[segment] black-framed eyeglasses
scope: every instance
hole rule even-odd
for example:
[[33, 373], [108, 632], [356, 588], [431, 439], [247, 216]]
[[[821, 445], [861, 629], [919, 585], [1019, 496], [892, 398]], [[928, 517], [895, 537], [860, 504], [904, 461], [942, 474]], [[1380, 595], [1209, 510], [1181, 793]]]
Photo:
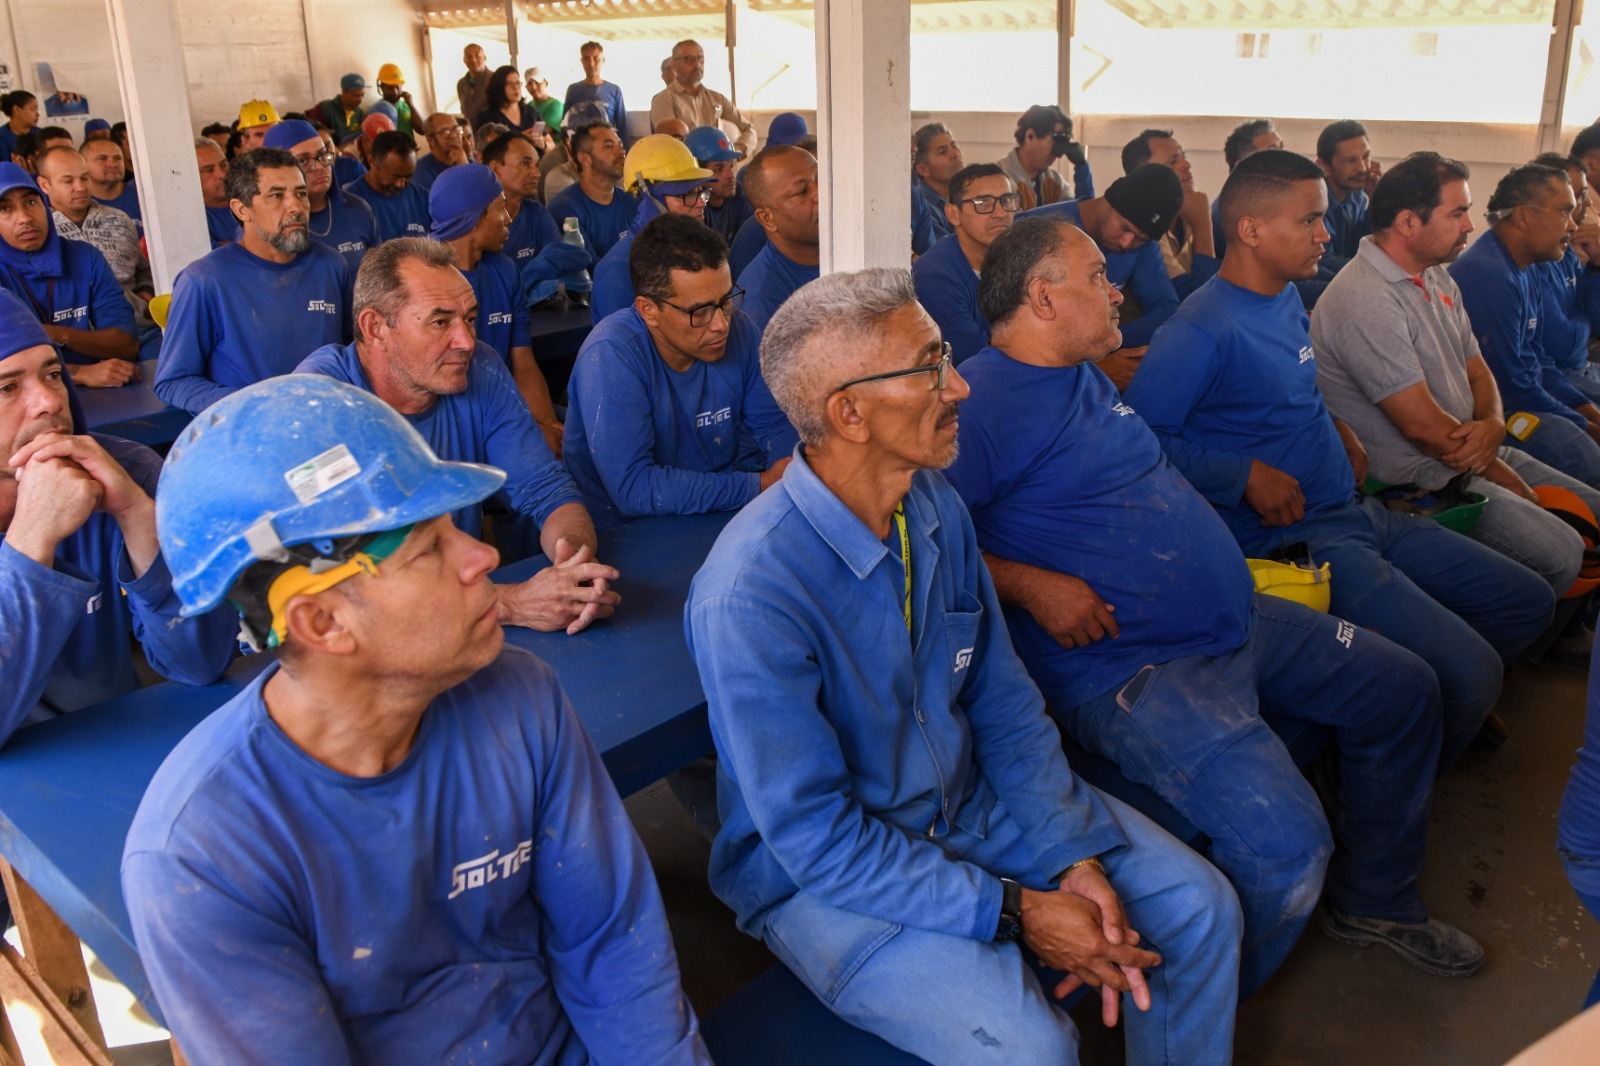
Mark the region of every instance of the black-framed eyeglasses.
[[983, 195], [955, 201], [956, 205], [965, 204], [971, 204], [976, 214], [985, 215], [993, 213], [997, 205], [1009, 212], [1015, 212], [1020, 207], [1021, 199], [1020, 194], [1009, 193], [999, 196]]
[[697, 200], [703, 205], [708, 204], [712, 194], [711, 186], [706, 186], [681, 194], [662, 194], [664, 198], [679, 200], [686, 206]]
[[306, 157], [295, 157], [296, 163], [301, 170], [305, 171], [314, 164], [331, 169], [336, 157], [333, 152], [325, 150], [318, 154]]
[[952, 346], [946, 341], [942, 346], [941, 357], [936, 363], [862, 377], [848, 381], [833, 390], [833, 395], [860, 384], [926, 374], [936, 374], [936, 381], [931, 391], [943, 391], [947, 388], [949, 375], [952, 365]]
[[714, 313], [720, 310], [727, 321], [731, 322], [732, 317], [738, 312], [746, 295], [744, 290], [735, 286], [721, 301], [685, 308], [664, 299], [655, 298], [655, 302], [672, 308], [687, 315], [691, 328], [704, 328], [711, 323]]

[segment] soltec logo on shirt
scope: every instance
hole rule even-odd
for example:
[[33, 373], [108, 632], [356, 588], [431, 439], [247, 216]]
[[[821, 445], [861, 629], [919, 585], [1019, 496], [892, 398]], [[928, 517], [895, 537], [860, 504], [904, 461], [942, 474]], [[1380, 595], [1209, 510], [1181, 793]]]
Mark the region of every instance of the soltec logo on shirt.
[[406, 232], [420, 236], [426, 236], [426, 227], [416, 222], [407, 223]]
[[511, 852], [502, 855], [498, 849], [478, 858], [456, 865], [451, 871], [451, 890], [446, 900], [452, 900], [468, 890], [482, 887], [499, 879], [511, 877], [531, 860], [531, 839], [520, 842]]
[[334, 303], [322, 300], [311, 300], [308, 304], [308, 312], [323, 312], [329, 314], [337, 314], [337, 309]]
[[535, 248], [524, 248], [517, 251], [515, 258], [520, 259], [538, 254]]
[[1299, 363], [1303, 364], [1314, 359], [1314, 353], [1312, 347], [1308, 345], [1301, 348], [1299, 352]]
[[1533, 316], [1528, 319], [1526, 329], [1530, 335], [1536, 332], [1538, 320], [1537, 316]]
[[490, 326], [509, 324], [513, 321], [513, 314], [506, 312], [491, 312], [488, 317], [486, 324]]
[[336, 250], [342, 254], [346, 254], [363, 252], [366, 247], [364, 242], [356, 241], [351, 242], [343, 242], [337, 245]]
[[1358, 631], [1353, 624], [1346, 621], [1341, 621], [1335, 635], [1335, 639], [1347, 648], [1351, 647], [1354, 635]]
[[1111, 406], [1111, 410], [1120, 416], [1125, 417], [1136, 413], [1132, 407], [1122, 402], [1116, 402]]
[[953, 673], [958, 673], [970, 666], [974, 649], [973, 647], [967, 647], [959, 650], [956, 655]]
[[86, 614], [93, 614], [99, 611], [103, 604], [103, 592], [96, 592], [88, 601], [86, 607]]
[[86, 305], [81, 307], [69, 308], [56, 311], [53, 317], [52, 324], [88, 317], [89, 309]]
[[696, 415], [695, 425], [697, 429], [709, 427], [731, 420], [731, 407], [725, 407], [713, 412], [703, 412]]

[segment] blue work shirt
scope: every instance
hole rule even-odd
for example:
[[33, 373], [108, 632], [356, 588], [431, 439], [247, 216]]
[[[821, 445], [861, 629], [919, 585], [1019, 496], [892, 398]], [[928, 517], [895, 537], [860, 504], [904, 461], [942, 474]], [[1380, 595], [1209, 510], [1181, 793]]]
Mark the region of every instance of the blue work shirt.
[[309, 757], [271, 719], [262, 692], [275, 664], [182, 740], [155, 775], [133, 821], [122, 861], [122, 882], [142, 960], [170, 1027], [192, 1061], [235, 1064], [460, 1063], [565, 1066], [591, 1062], [710, 1063], [681, 985], [672, 941], [648, 859], [596, 751], [547, 665], [523, 650], [507, 647], [492, 664], [430, 701], [409, 751], [397, 767], [376, 777], [349, 777]]
[[[440, 460], [484, 463], [506, 471], [508, 481], [496, 495], [513, 512], [531, 518], [541, 526], [558, 507], [582, 501], [570, 477], [549, 448], [519, 392], [503, 359], [480, 340], [471, 359], [466, 390], [440, 396], [426, 413], [403, 416], [420, 433]], [[375, 393], [354, 345], [330, 345], [312, 352], [294, 372], [322, 374]], [[482, 534], [482, 506], [473, 505], [453, 513], [456, 526], [475, 538]]]
[[762, 332], [777, 310], [797, 289], [820, 276], [820, 265], [806, 265], [795, 262], [769, 243], [737, 278], [738, 284], [746, 293], [743, 311]]
[[236, 242], [240, 226], [230, 207], [204, 207], [212, 249]]
[[410, 182], [417, 185], [425, 192], [431, 190], [432, 185], [439, 175], [449, 168], [450, 164], [446, 164], [439, 158], [430, 153], [421, 157], [417, 160], [415, 170]]
[[[1106, 260], [1106, 275], [1109, 282], [1121, 291], [1132, 295], [1143, 309], [1139, 318], [1122, 326], [1122, 345], [1129, 348], [1148, 345], [1156, 330], [1176, 312], [1179, 306], [1177, 292], [1167, 272], [1159, 241], [1148, 241], [1129, 251], [1117, 251], [1099, 247]], [[1021, 213], [1018, 217], [1043, 216], [1064, 219], [1082, 230], [1083, 225], [1079, 203], [1075, 199], [1051, 204]]]
[[1519, 268], [1492, 228], [1466, 249], [1448, 269], [1459, 288], [1483, 356], [1499, 388], [1505, 413], [1530, 412], [1543, 417], [1561, 417], [1584, 429], [1588, 421], [1575, 409], [1591, 401], [1554, 367], [1541, 361], [1538, 343], [1540, 305], [1535, 292], [1533, 268]]
[[970, 510], [980, 548], [998, 557], [1079, 578], [1115, 609], [1120, 635], [1068, 651], [1025, 610], [1008, 606], [1005, 614], [1016, 649], [1053, 706], [1078, 707], [1124, 682], [1142, 667], [1192, 655], [1217, 656], [1236, 650], [1247, 637], [1254, 599], [1252, 579], [1237, 542], [1214, 510], [1165, 458], [1157, 438], [1099, 369], [1087, 364], [1057, 369], [1024, 364], [989, 346], [961, 367], [972, 394], [961, 406], [959, 459], [945, 472]]
[[911, 244], [913, 254], [919, 256], [925, 254], [942, 235], [935, 221], [935, 214], [924, 199], [913, 189], [911, 193]]
[[753, 215], [741, 224], [729, 246], [729, 261], [730, 271], [735, 279], [739, 278], [744, 271], [770, 242], [765, 229]]
[[1340, 437], [1316, 383], [1316, 365], [1305, 311], [1292, 285], [1273, 296], [1260, 295], [1217, 277], [1199, 288], [1157, 334], [1124, 397], [1156, 433], [1173, 465], [1216, 507], [1247, 554], [1283, 540], [1287, 529], [1263, 527], [1260, 515], [1243, 500], [1253, 458], [1296, 478], [1305, 498], [1305, 520], [1353, 505], [1354, 473]]
[[603, 205], [591, 200], [579, 184], [575, 183], [551, 198], [547, 206], [558, 226], [564, 226], [566, 218], [578, 217], [580, 230], [591, 254], [590, 265], [597, 264], [630, 229], [638, 208], [638, 201], [620, 188], [614, 188], [611, 203]]
[[122, 192], [115, 198], [107, 199], [93, 198], [100, 204], [122, 210], [134, 220], [138, 234], [142, 237], [144, 233], [140, 203], [134, 180], [124, 181]]
[[[135, 579], [118, 523], [108, 515], [96, 510], [77, 530], [59, 543], [52, 565], [45, 567], [9, 545], [0, 530], [0, 703], [0, 747], [19, 729], [123, 694], [139, 686], [129, 634], [135, 635], [150, 666], [163, 676], [182, 683], [200, 685], [213, 683], [227, 667], [236, 648], [237, 616], [227, 605], [196, 618], [183, 619], [166, 563], [159, 553], [145, 573]], [[153, 498], [162, 460], [145, 446], [91, 432], [90, 436]]]
[[1559, 807], [1557, 845], [1562, 852], [1569, 879], [1577, 890], [1591, 896], [1600, 895], [1600, 671], [1590, 671], [1587, 693], [1585, 729], [1582, 742]]
[[[1368, 195], [1363, 189], [1349, 193], [1341, 203], [1335, 196], [1330, 185], [1327, 189], [1329, 206], [1322, 218], [1329, 238], [1314, 278], [1294, 282], [1308, 312], [1338, 272], [1353, 259], [1359, 250], [1361, 239], [1372, 234]], [[1222, 258], [1224, 244], [1219, 240], [1216, 247], [1217, 257]]]
[[427, 237], [431, 224], [431, 217], [428, 206], [428, 194], [423, 188], [409, 181], [398, 193], [391, 195], [379, 193], [362, 177], [344, 186], [344, 191], [364, 201], [371, 209], [376, 221], [379, 243], [400, 237]]
[[363, 177], [369, 169], [358, 158], [340, 153], [336, 157], [333, 165], [334, 187], [341, 188]]
[[[29, 265], [37, 273], [24, 277], [0, 263], [0, 286], [13, 293], [45, 323], [80, 330], [116, 328], [136, 339], [139, 335], [131, 305], [101, 252], [87, 242], [60, 238], [54, 231], [53, 219], [49, 224], [51, 232], [47, 245], [29, 258]], [[68, 347], [60, 349], [65, 362], [82, 365], [101, 361]], [[54, 247], [59, 249], [59, 256], [55, 261], [42, 254]]]
[[979, 275], [971, 266], [955, 235], [940, 240], [913, 264], [912, 273], [918, 299], [939, 327], [944, 341], [951, 345], [953, 360], [958, 366], [989, 343], [990, 324], [979, 308]]
[[560, 228], [546, 207], [533, 198], [526, 198], [521, 201], [516, 217], [511, 222], [509, 235], [501, 252], [513, 260], [519, 271], [524, 270], [528, 261], [548, 246], [559, 242], [561, 238]]
[[723, 356], [715, 361], [696, 361], [684, 372], [668, 367], [637, 310], [627, 308], [606, 318], [593, 329], [580, 349], [569, 383], [569, 406], [562, 454], [595, 522], [606, 525], [648, 515], [701, 513], [737, 509], [759, 494], [761, 472], [790, 454], [799, 438], [771, 395], [759, 370], [760, 331], [741, 313], [734, 315]]
[[621, 87], [606, 81], [597, 86], [589, 84], [586, 80], [570, 84], [567, 88], [563, 104], [563, 113], [569, 112], [575, 107], [584, 103], [596, 102], [602, 105], [612, 126], [623, 140], [625, 145], [629, 143], [626, 133], [627, 127], [627, 112]]
[[904, 619], [905, 572], [898, 550], [892, 551], [816, 476], [799, 449], [782, 479], [731, 519], [691, 585], [686, 634], [704, 686], [719, 762], [719, 805], [724, 821], [711, 851], [710, 884], [750, 935], [760, 936], [768, 911], [804, 890], [825, 904], [889, 922], [988, 942], [994, 936], [1003, 892], [998, 877], [947, 852], [942, 844], [955, 833], [984, 834], [997, 803], [1016, 821], [1035, 860], [1034, 876], [1043, 883], [1077, 860], [1126, 846], [1124, 834], [1102, 802], [1067, 766], [1058, 732], [1013, 650], [966, 510], [939, 472], [918, 471], [904, 502], [912, 575], [912, 634]]
[[614, 312], [633, 307], [635, 294], [630, 271], [629, 256], [636, 232], [630, 231], [621, 238], [593, 268], [593, 287], [590, 297], [591, 321], [597, 325]]
[[322, 210], [311, 213], [307, 230], [312, 241], [332, 250], [343, 257], [353, 278], [367, 252], [381, 243], [376, 218], [367, 202], [335, 186], [330, 188], [326, 205]]
[[922, 201], [929, 212], [936, 241], [954, 234], [956, 228], [948, 219], [945, 213], [947, 202], [927, 181], [915, 174], [912, 179], [912, 187], [913, 197]]
[[730, 247], [742, 226], [753, 217], [753, 208], [745, 194], [741, 183], [733, 197], [726, 198], [721, 205], [706, 204], [704, 215], [705, 224], [717, 232]]
[[341, 343], [351, 338], [352, 271], [338, 254], [315, 242], [289, 264], [277, 264], [256, 256], [239, 243], [218, 248], [181, 271], [177, 279], [154, 384], [156, 395], [169, 404], [195, 414], [240, 388], [292, 371], [303, 358], [322, 345]]
[[1539, 307], [1539, 328], [1536, 343], [1542, 359], [1560, 370], [1582, 370], [1588, 362], [1588, 347], [1592, 330], [1590, 285], [1586, 270], [1574, 250], [1568, 246], [1561, 260], [1531, 264], [1531, 282]]
[[522, 298], [522, 286], [514, 263], [505, 254], [485, 251], [473, 269], [461, 271], [471, 286], [478, 303], [478, 312], [475, 328], [478, 341], [487, 345], [499, 354], [509, 369], [513, 348], [531, 348], [531, 333], [528, 307]]

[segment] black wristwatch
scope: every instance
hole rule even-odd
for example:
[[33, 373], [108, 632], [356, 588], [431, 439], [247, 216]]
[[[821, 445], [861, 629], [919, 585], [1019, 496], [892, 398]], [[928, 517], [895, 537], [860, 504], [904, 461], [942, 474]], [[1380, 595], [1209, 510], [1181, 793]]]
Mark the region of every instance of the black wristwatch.
[[1001, 908], [994, 939], [998, 943], [1014, 941], [1021, 937], [1022, 929], [1021, 904], [1022, 906], [1021, 886], [1013, 880], [1001, 878], [1003, 892]]

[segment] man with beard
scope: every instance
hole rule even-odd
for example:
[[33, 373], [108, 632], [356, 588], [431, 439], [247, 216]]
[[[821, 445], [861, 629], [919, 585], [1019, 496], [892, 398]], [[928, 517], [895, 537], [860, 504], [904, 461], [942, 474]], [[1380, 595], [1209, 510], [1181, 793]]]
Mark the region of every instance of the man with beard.
[[232, 162], [227, 178], [232, 209], [242, 225], [238, 242], [216, 249], [184, 270], [177, 278], [154, 388], [158, 397], [195, 415], [230, 392], [266, 378], [289, 371], [316, 347], [349, 339], [352, 272], [340, 254], [311, 240], [306, 229], [311, 210], [305, 179], [294, 156], [282, 149], [264, 148], [243, 153]]
[[725, 134], [717, 127], [704, 126], [691, 130], [685, 141], [699, 165], [711, 171], [714, 181], [704, 213], [705, 224], [717, 232], [729, 246], [741, 226], [751, 217], [753, 210], [738, 179], [736, 164], [742, 155], [730, 145]]
[[947, 196], [943, 210], [954, 234], [938, 241], [912, 268], [919, 301], [929, 311], [952, 349], [952, 360], [958, 365], [989, 343], [990, 326], [979, 305], [978, 278], [991, 243], [1010, 227], [1021, 201], [1012, 182], [997, 164], [975, 164], [954, 174], [946, 184]]
[[618, 131], [603, 122], [568, 129], [568, 144], [572, 165], [578, 176], [577, 183], [550, 197], [547, 202], [551, 214], [561, 226], [570, 218], [578, 218], [580, 231], [592, 257], [591, 266], [605, 256], [630, 227], [638, 207], [637, 201], [618, 186], [623, 177], [626, 154]]
[[138, 637], [146, 661], [164, 676], [189, 684], [209, 684], [221, 674], [232, 657], [234, 625], [224, 611], [182, 620], [167, 568], [157, 549], [153, 497], [161, 467], [160, 457], [139, 444], [86, 431], [59, 353], [24, 301], [0, 290], [0, 578], [0, 642], [6, 649], [6, 683], [0, 687], [0, 746], [21, 726], [43, 721], [113, 697], [138, 686], [129, 632]]
[[58, 235], [51, 213], [33, 179], [14, 163], [0, 163], [0, 288], [8, 289], [31, 309], [52, 343], [62, 347], [62, 355], [74, 380], [86, 386], [119, 386], [137, 376], [137, 342], [133, 311], [100, 251], [85, 242], [66, 240]]
[[425, 191], [430, 190], [434, 182], [447, 168], [467, 163], [468, 159], [463, 132], [453, 116], [443, 112], [435, 112], [427, 117], [423, 124], [423, 129], [429, 148], [429, 154], [418, 161], [411, 181]]
[[307, 232], [313, 242], [331, 249], [343, 257], [353, 275], [367, 251], [380, 243], [376, 219], [367, 203], [337, 187], [331, 167], [333, 156], [314, 127], [300, 119], [282, 122], [267, 135], [267, 147], [281, 149], [291, 154], [304, 175], [310, 211], [307, 222]]
[[376, 217], [380, 241], [403, 236], [424, 236], [429, 224], [427, 193], [411, 181], [416, 168], [414, 138], [389, 128], [371, 137], [370, 168], [365, 175], [345, 186], [343, 191], [366, 202]]

